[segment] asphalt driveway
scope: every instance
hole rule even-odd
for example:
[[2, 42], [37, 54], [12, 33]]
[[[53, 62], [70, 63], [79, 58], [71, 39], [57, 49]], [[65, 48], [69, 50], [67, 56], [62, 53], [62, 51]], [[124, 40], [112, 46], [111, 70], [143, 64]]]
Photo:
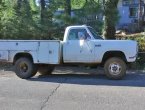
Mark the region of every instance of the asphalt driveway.
[[23, 80], [17, 77], [12, 71], [8, 70], [5, 71], [1, 68], [0, 75], [0, 110], [145, 110], [145, 72], [139, 71], [129, 71], [126, 77], [122, 80], [108, 80], [105, 76], [102, 70], [90, 69], [79, 67], [57, 67], [53, 73], [53, 75], [45, 76], [38, 75], [28, 80]]

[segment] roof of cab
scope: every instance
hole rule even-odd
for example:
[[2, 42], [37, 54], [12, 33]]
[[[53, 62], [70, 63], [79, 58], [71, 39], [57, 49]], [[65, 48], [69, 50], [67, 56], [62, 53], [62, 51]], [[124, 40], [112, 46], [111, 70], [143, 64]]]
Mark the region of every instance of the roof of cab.
[[86, 25], [75, 25], [73, 26], [69, 26], [66, 28], [72, 28], [79, 27], [77, 28], [82, 27], [89, 27]]

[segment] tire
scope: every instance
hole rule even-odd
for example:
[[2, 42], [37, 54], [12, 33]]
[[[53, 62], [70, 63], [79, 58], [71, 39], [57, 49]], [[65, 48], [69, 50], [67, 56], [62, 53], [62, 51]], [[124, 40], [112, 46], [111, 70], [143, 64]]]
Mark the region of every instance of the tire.
[[20, 58], [16, 61], [15, 66], [15, 72], [18, 77], [23, 79], [27, 79], [33, 77], [37, 72], [37, 66], [33, 64], [33, 63], [30, 59], [23, 57], [24, 58]]
[[48, 75], [52, 73], [55, 68], [54, 66], [46, 65], [41, 67], [40, 67], [38, 71], [41, 75]]
[[105, 62], [104, 69], [106, 75], [109, 79], [118, 80], [122, 79], [126, 74], [126, 63], [120, 58], [114, 57], [109, 59]]

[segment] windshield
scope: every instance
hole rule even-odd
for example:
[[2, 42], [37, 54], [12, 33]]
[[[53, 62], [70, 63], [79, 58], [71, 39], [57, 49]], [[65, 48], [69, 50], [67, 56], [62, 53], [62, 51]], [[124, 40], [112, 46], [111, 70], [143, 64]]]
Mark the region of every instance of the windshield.
[[95, 39], [99, 39], [103, 40], [103, 38], [99, 35], [98, 34], [93, 28], [89, 27], [88, 28], [89, 30]]

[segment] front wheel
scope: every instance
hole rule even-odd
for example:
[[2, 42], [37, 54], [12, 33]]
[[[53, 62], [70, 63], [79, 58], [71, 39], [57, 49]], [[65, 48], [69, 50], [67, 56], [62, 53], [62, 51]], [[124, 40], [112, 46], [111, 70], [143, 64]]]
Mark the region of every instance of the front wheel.
[[105, 64], [104, 66], [104, 70], [106, 75], [109, 79], [113, 79], [117, 80], [118, 79], [122, 79], [126, 74], [126, 63], [120, 58], [115, 57], [108, 59]]
[[16, 61], [15, 66], [15, 72], [17, 76], [23, 79], [31, 78], [33, 76], [37, 73], [37, 69], [36, 65], [34, 65], [32, 61], [28, 58], [22, 57], [24, 58], [20, 58]]

